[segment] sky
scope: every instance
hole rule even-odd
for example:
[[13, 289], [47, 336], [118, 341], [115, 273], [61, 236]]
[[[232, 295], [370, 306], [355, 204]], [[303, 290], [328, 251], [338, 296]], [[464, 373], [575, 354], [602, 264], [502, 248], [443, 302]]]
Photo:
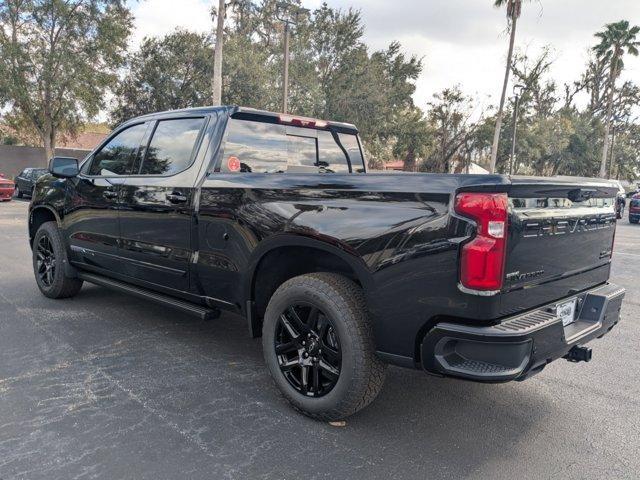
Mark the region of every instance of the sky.
[[[360, 10], [365, 28], [365, 41], [372, 50], [383, 49], [395, 39], [401, 43], [405, 52], [423, 58], [424, 70], [416, 84], [415, 103], [423, 109], [435, 92], [457, 84], [468, 94], [478, 99], [478, 108], [497, 103], [502, 83], [508, 43], [505, 9], [494, 9], [492, 0], [327, 0], [328, 6], [344, 9], [352, 8]], [[592, 36], [606, 24], [624, 19], [640, 26], [640, 0], [535, 0], [525, 3], [517, 31], [516, 48], [534, 57], [547, 45], [551, 47], [555, 61], [550, 75], [561, 85], [578, 79], [586, 64], [590, 48], [597, 40]], [[141, 0], [130, 5], [137, 20], [130, 48], [136, 48], [144, 36], [161, 35], [180, 27], [202, 32], [211, 31], [213, 27], [209, 12], [214, 0]], [[631, 79], [640, 84], [640, 58], [627, 58], [623, 79]], [[307, 8], [314, 9], [321, 5], [322, 0], [302, 0]]]

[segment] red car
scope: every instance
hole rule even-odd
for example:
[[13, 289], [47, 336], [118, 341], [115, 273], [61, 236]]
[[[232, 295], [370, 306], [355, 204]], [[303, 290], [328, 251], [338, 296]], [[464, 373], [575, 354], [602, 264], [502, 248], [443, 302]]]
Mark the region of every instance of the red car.
[[634, 195], [631, 199], [629, 206], [629, 219], [630, 223], [639, 223], [640, 219], [640, 193]]
[[0, 174], [0, 201], [10, 201], [14, 195], [15, 187], [14, 182], [10, 180], [5, 178], [3, 174]]

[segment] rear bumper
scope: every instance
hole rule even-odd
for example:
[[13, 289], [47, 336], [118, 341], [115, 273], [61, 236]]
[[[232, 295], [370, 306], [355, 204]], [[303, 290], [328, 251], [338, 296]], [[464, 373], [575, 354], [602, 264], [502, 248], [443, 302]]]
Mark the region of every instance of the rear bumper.
[[[575, 296], [578, 300], [578, 316], [575, 322], [565, 327], [555, 312], [557, 302], [527, 313], [505, 319], [499, 325], [479, 327], [449, 323], [438, 323], [426, 336], [421, 346], [422, 367], [429, 372], [483, 382], [502, 382], [524, 379], [540, 371], [550, 362], [567, 355], [573, 347], [584, 344], [607, 333], [618, 323], [625, 290], [612, 284], [607, 284]], [[575, 297], [568, 297], [561, 302]]]
[[629, 213], [629, 217], [633, 219], [640, 219], [640, 212], [634, 211], [630, 211]]

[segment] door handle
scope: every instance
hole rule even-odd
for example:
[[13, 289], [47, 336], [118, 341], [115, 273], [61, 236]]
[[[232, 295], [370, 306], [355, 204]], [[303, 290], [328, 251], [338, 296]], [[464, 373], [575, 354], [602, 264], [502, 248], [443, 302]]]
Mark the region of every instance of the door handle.
[[167, 200], [171, 201], [170, 202], [175, 204], [180, 203], [186, 203], [188, 199], [186, 196], [175, 192], [174, 193], [168, 194], [166, 196]]
[[108, 199], [113, 199], [117, 198], [118, 194], [116, 191], [109, 190], [105, 190], [103, 193], [103, 196]]

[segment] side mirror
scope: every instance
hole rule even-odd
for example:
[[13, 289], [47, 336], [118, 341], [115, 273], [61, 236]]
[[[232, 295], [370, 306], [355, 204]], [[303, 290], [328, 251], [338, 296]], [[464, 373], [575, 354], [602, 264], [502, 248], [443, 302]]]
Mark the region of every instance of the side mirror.
[[64, 157], [55, 157], [50, 160], [48, 171], [54, 176], [58, 178], [71, 178], [77, 176], [79, 172], [78, 160], [76, 158]]

